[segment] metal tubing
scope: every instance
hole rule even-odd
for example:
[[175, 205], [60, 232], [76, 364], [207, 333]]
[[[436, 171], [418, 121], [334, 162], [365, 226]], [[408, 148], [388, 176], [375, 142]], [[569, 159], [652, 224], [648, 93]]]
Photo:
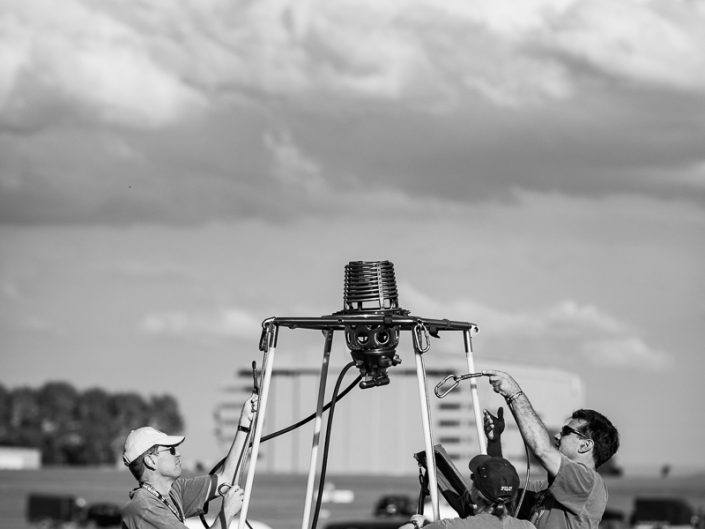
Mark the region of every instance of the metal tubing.
[[333, 330], [327, 330], [326, 334], [318, 397], [316, 415], [314, 423], [314, 431], [311, 454], [303, 518], [301, 528], [307, 529], [310, 519], [317, 465], [318, 453], [322, 423], [322, 416], [325, 398], [325, 390], [328, 373], [330, 355], [332, 346]]
[[264, 356], [263, 364], [263, 372], [264, 374], [258, 402], [258, 408], [252, 444], [252, 449], [244, 492], [243, 504], [239, 514], [238, 529], [244, 529], [245, 527], [257, 461], [269, 394], [269, 389], [273, 367], [278, 331], [278, 326], [272, 325], [268, 331], [268, 335], [267, 350]]
[[[470, 378], [470, 382], [471, 396], [475, 418], [479, 446], [481, 454], [486, 454], [486, 443], [483, 424], [483, 417], [479, 402], [478, 396], [477, 383], [475, 378]], [[463, 331], [466, 357], [469, 375], [475, 373], [474, 361], [473, 357], [471, 332], [470, 329]]]
[[429, 482], [429, 490], [431, 498], [433, 514], [432, 522], [440, 519], [439, 502], [437, 480], [435, 457], [432, 434], [430, 424], [430, 406], [427, 393], [425, 378], [425, 371], [422, 353], [415, 346], [415, 359], [416, 363], [418, 387], [425, 444], [426, 463]]
[[370, 314], [340, 314], [336, 313], [328, 316], [316, 317], [276, 317], [268, 318], [264, 323], [287, 327], [292, 329], [345, 330], [345, 326], [358, 325], [387, 324], [397, 326], [402, 330], [411, 330], [423, 321], [426, 327], [438, 331], [460, 331], [477, 328], [475, 323], [458, 321], [429, 319], [410, 315], [376, 313]]

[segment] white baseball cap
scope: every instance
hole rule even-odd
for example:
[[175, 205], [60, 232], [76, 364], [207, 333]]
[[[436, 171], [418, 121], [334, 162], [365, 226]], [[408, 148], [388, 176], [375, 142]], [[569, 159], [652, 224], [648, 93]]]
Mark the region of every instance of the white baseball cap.
[[153, 446], [157, 445], [164, 446], [176, 446], [182, 443], [186, 437], [182, 436], [170, 436], [151, 427], [143, 427], [131, 431], [125, 441], [123, 453], [123, 462], [128, 465]]

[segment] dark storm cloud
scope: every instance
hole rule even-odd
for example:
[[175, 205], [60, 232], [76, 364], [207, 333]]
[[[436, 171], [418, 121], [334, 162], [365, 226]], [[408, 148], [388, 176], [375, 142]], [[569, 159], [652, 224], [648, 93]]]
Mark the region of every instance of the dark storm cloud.
[[4, 222], [35, 223], [51, 222], [102, 223], [160, 222], [173, 223], [259, 217], [276, 221], [303, 214], [327, 216], [358, 212], [361, 204], [382, 191], [403, 194], [413, 200], [426, 197], [460, 203], [510, 199], [520, 190], [602, 197], [617, 194], [645, 195], [658, 199], [683, 199], [705, 205], [701, 144], [705, 144], [705, 131], [696, 116], [679, 113], [655, 96], [650, 99], [657, 111], [634, 107], [635, 94], [630, 108], [617, 105], [586, 110], [577, 100], [530, 111], [510, 112], [479, 107], [452, 116], [400, 111], [375, 112], [373, 108], [361, 106], [349, 115], [281, 109], [275, 121], [235, 108], [214, 119], [174, 130], [151, 132], [88, 130], [55, 133], [48, 137], [6, 137], [0, 144], [6, 179], [0, 199], [0, 219]]
[[705, 142], [705, 120], [703, 116], [703, 102], [694, 97], [681, 97], [660, 93], [644, 94], [637, 90], [613, 90], [596, 102], [592, 96], [577, 95], [569, 101], [558, 101], [539, 107], [509, 111], [477, 104], [468, 106], [451, 116], [416, 113], [390, 112], [377, 114], [368, 111], [347, 120], [328, 120], [314, 128], [302, 122], [295, 125], [295, 135], [302, 149], [345, 174], [355, 174], [368, 185], [390, 185], [412, 194], [423, 193], [454, 201], [471, 202], [506, 198], [514, 190], [520, 189], [592, 196], [604, 196], [616, 193], [643, 195], [658, 198], [681, 198], [705, 204], [704, 156], [701, 147]]
[[[75, 0], [60, 13], [43, 11], [41, 0], [16, 3], [14, 16], [3, 17], [7, 58], [0, 72], [0, 223], [188, 223], [254, 217], [277, 221], [304, 214], [318, 216], [358, 214], [362, 208], [376, 209], [382, 197], [403, 196], [397, 211], [427, 197], [460, 204], [510, 199], [523, 190], [601, 197], [619, 193], [705, 203], [705, 161], [700, 148], [705, 142], [705, 80], [695, 72], [705, 63], [696, 22], [705, 18], [698, 5], [633, 4], [613, 7], [599, 2], [531, 2], [508, 11], [502, 2], [474, 8], [416, 2], [400, 15], [400, 6], [265, 3], [257, 9], [216, 2], [219, 9], [205, 10], [196, 3], [186, 10], [164, 5], [138, 11], [112, 6], [94, 10]], [[635, 32], [624, 20], [637, 21], [644, 32]]]

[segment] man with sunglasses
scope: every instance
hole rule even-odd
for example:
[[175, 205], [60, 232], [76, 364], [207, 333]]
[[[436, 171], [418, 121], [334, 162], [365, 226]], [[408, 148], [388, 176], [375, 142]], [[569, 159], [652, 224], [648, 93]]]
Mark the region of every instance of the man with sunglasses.
[[123, 454], [123, 461], [140, 485], [130, 492], [130, 501], [122, 511], [122, 529], [186, 529], [185, 519], [203, 513], [205, 504], [220, 495], [223, 499], [221, 511], [212, 524], [212, 529], [227, 529], [231, 521], [240, 511], [243, 499], [243, 490], [232, 485], [237, 467], [247, 443], [247, 439], [258, 401], [257, 395], [253, 393], [243, 406], [238, 423], [237, 433], [222, 466], [211, 475], [204, 475], [182, 478], [181, 458], [178, 448], [184, 440], [185, 436], [170, 436], [151, 427], [143, 427], [132, 431], [126, 438]]
[[[527, 397], [514, 379], [504, 371], [484, 370], [482, 374], [488, 376], [494, 391], [503, 396], [512, 411], [524, 441], [546, 470], [548, 479], [531, 483], [526, 490], [538, 493], [531, 520], [538, 529], [597, 529], [607, 504], [607, 491], [604, 481], [596, 469], [611, 458], [619, 447], [619, 433], [606, 417], [593, 410], [582, 409], [575, 411], [559, 432], [552, 438]], [[503, 429], [503, 415], [500, 407], [497, 418], [485, 411], [485, 429], [488, 439], [488, 454], [501, 456], [500, 434]]]

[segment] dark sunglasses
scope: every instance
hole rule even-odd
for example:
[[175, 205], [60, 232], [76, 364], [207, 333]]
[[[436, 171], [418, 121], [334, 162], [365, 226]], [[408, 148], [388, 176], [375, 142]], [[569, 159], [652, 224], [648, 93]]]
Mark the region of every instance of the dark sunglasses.
[[166, 449], [164, 450], [157, 450], [157, 453], [166, 452], [168, 451], [172, 456], [175, 456], [176, 454], [176, 447], [174, 446], [169, 446], [171, 447], [166, 447]]
[[584, 438], [582, 439], [592, 440], [591, 438], [571, 427], [567, 425], [566, 425], [561, 428], [560, 433], [561, 437], [565, 437], [571, 434], [571, 433], [576, 435], [579, 437]]

